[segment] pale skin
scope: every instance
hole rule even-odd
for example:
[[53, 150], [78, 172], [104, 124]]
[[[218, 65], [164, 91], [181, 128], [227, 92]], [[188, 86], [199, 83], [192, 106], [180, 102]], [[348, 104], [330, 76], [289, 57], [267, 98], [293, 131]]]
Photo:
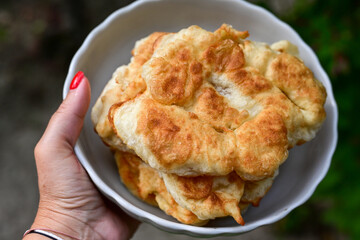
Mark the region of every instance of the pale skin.
[[[38, 181], [40, 197], [39, 205], [36, 217], [31, 227], [32, 229], [36, 228], [49, 229], [66, 234], [66, 235], [51, 232], [64, 239], [73, 239], [66, 236], [67, 235], [80, 239], [129, 239], [136, 229], [139, 223], [124, 213], [116, 206], [112, 204], [101, 195], [92, 182], [76, 156], [74, 152], [74, 147], [80, 133], [85, 115], [89, 106], [90, 98], [90, 85], [86, 77], [83, 77], [77, 87], [69, 91], [69, 94], [52, 117], [42, 137], [36, 146], [35, 151], [35, 157], [38, 175]], [[23, 239], [28, 240], [36, 239], [41, 240], [50, 238], [33, 233], [25, 236]]]

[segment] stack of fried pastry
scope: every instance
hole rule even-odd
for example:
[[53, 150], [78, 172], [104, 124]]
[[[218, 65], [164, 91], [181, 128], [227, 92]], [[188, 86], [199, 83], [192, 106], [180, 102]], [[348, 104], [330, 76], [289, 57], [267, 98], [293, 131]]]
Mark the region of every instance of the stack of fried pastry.
[[208, 220], [220, 217], [231, 216], [240, 224], [245, 224], [240, 212], [250, 204], [257, 206], [271, 186], [280, 166], [288, 156], [288, 150], [297, 144], [301, 144], [314, 138], [325, 118], [324, 104], [326, 97], [326, 90], [299, 58], [297, 47], [286, 41], [280, 41], [271, 45], [247, 40], [248, 32], [238, 31], [225, 24], [214, 32], [207, 31], [197, 26], [192, 26], [175, 33], [156, 32], [135, 43], [130, 64], [117, 68], [92, 109], [92, 119], [96, 131], [101, 138], [114, 152], [122, 181], [133, 194], [146, 202], [157, 206], [165, 212], [183, 223], [195, 225], [204, 225]]

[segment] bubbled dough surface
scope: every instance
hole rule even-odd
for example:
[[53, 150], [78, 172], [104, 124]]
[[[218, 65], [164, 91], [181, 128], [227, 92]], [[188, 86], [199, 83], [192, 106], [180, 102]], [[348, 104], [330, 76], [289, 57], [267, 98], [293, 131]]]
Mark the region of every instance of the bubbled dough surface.
[[207, 220], [202, 220], [190, 211], [180, 206], [169, 193], [166, 188], [163, 181], [158, 172], [142, 162], [140, 158], [133, 154], [119, 151], [116, 151], [115, 157], [121, 179], [126, 186], [134, 195], [152, 205], [157, 206], [169, 215], [170, 215], [182, 222], [187, 224], [198, 225], [203, 225], [207, 223]]
[[288, 155], [288, 149], [295, 145], [312, 139], [326, 115], [323, 106], [326, 96], [324, 88], [313, 76], [310, 70], [297, 58], [279, 47], [275, 50], [267, 45], [244, 40], [246, 33], [237, 31], [224, 24], [220, 29], [212, 33], [195, 26], [182, 30], [178, 33], [163, 35], [153, 45], [153, 53], [141, 68], [141, 77], [146, 85], [146, 90], [136, 97], [112, 106], [109, 116], [110, 122], [118, 137], [142, 159], [152, 167], [166, 173], [172, 173], [183, 176], [212, 175], [225, 175], [235, 171], [242, 179], [253, 181], [271, 177]]
[[122, 181], [133, 194], [139, 198], [152, 205], [157, 206], [168, 214], [174, 217], [183, 223], [195, 225], [202, 225], [206, 224], [207, 220], [219, 217], [232, 216], [238, 223], [243, 225], [244, 221], [241, 215], [242, 207], [246, 207], [250, 203], [256, 206], [272, 185], [273, 178], [266, 179], [258, 182], [244, 182], [234, 173], [224, 176], [214, 177], [210, 176], [188, 177], [182, 177], [172, 174], [162, 174], [152, 168], [146, 164], [137, 156], [131, 153], [116, 151], [115, 158]]
[[[286, 41], [275, 42], [271, 47], [266, 44], [244, 40], [247, 36], [247, 32], [238, 32], [226, 24], [213, 33], [208, 32], [196, 26], [192, 26], [177, 33], [154, 33], [136, 43], [130, 64], [117, 69], [93, 108], [92, 117], [96, 130], [104, 142], [113, 149], [130, 152], [119, 167], [123, 182], [136, 195], [149, 203], [157, 205], [168, 214], [187, 224], [203, 225], [205, 220], [230, 215], [239, 223], [243, 224], [239, 206], [243, 206], [250, 203], [256, 206], [271, 186], [279, 166], [287, 157], [289, 148], [312, 139], [326, 116], [323, 107], [326, 96], [324, 88], [313, 76], [310, 70], [298, 58], [297, 47]], [[121, 159], [118, 151], [116, 160]], [[129, 177], [132, 175], [139, 176], [134, 179]]]

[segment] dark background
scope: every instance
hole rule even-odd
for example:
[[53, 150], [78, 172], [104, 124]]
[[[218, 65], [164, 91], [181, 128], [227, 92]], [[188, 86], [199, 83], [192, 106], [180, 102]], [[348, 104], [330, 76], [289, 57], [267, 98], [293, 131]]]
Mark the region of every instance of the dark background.
[[[0, 239], [19, 239], [24, 231], [30, 226], [36, 213], [38, 199], [36, 171], [33, 155], [33, 148], [40, 137], [50, 117], [61, 101], [63, 83], [72, 57], [90, 31], [114, 11], [133, 1], [110, 0], [104, 1], [84, 0], [40, 0], [36, 1], [24, 0], [11, 1], [1, 0], [0, 7], [0, 166]], [[259, 229], [249, 234], [242, 235], [242, 239], [255, 239], [259, 238], [274, 239], [360, 239], [360, 125], [357, 121], [360, 117], [359, 100], [360, 92], [360, 1], [343, 0], [339, 1], [333, 0], [324, 1], [318, 0], [273, 0], [269, 1], [253, 0], [257, 4], [267, 8], [293, 27], [300, 35], [315, 51], [331, 80], [339, 109], [339, 141], [329, 172], [309, 201], [289, 214], [286, 218], [274, 224]], [[140, 239], [148, 232], [155, 237], [157, 233], [165, 239], [171, 236], [146, 225], [139, 230], [136, 237]], [[191, 239], [184, 236], [172, 236], [178, 239]]]

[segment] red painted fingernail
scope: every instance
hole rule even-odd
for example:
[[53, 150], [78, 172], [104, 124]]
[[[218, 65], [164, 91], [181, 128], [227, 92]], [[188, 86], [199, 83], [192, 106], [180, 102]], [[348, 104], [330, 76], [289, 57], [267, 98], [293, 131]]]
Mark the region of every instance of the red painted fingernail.
[[84, 77], [84, 73], [81, 71], [79, 71], [74, 77], [70, 85], [70, 90], [76, 89], [79, 85], [81, 81]]

